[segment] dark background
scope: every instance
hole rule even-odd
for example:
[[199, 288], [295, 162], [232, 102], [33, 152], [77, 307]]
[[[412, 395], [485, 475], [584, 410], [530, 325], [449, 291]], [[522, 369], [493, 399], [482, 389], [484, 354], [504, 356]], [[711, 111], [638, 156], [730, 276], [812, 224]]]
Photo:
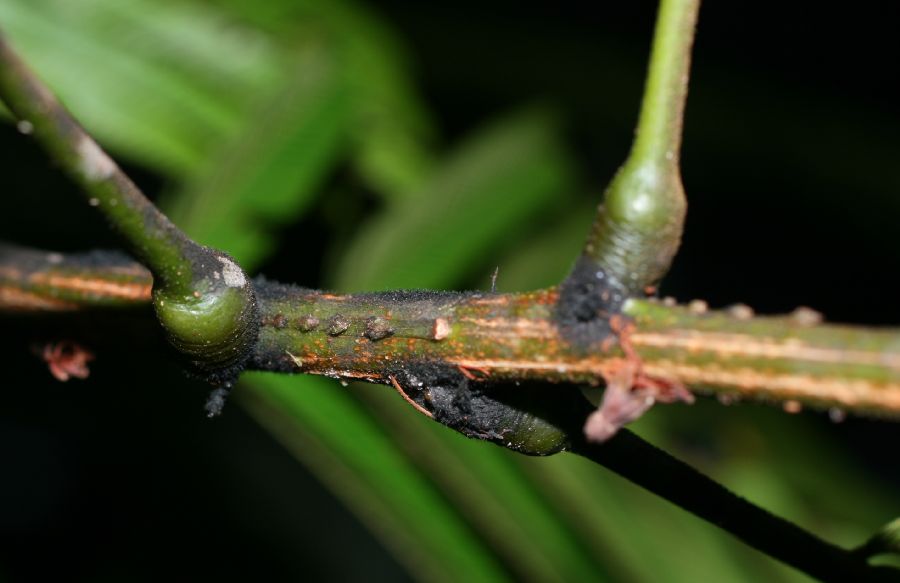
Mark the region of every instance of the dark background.
[[[337, 501], [238, 407], [229, 407], [222, 418], [208, 422], [201, 413], [205, 387], [186, 380], [176, 365], [154, 352], [153, 331], [134, 331], [134, 345], [118, 341], [108, 354], [129, 354], [127, 367], [107, 357], [86, 382], [55, 383], [30, 348], [40, 338], [36, 325], [0, 320], [3, 375], [0, 395], [0, 580], [37, 581], [55, 573], [72, 580], [160, 579], [275, 580], [306, 577], [345, 580], [402, 580], [406, 573]], [[683, 173], [690, 204], [684, 246], [662, 291], [684, 300], [702, 296], [714, 307], [742, 301], [762, 312], [788, 311], [801, 304], [815, 307], [832, 320], [885, 325], [900, 324], [895, 282], [900, 269], [895, 226], [900, 216], [900, 122], [898, 79], [897, 7], [887, 2], [824, 3], [708, 2], [701, 12], [684, 140]], [[654, 3], [463, 1], [445, 4], [389, 0], [375, 6], [411, 45], [419, 81], [447, 143], [491, 117], [526, 101], [544, 101], [564, 112], [567, 133], [586, 179], [601, 189], [625, 155], [636, 116], [652, 24]], [[69, 250], [116, 246], [116, 241], [30, 142], [7, 125], [0, 127], [0, 186], [5, 210], [0, 213], [0, 234], [6, 240], [48, 249]], [[900, 465], [894, 463], [900, 430], [888, 422], [852, 419], [829, 428], [883, 481], [900, 489]], [[318, 277], [318, 263], [301, 266], [285, 254], [273, 258], [264, 271], [310, 283]], [[162, 189], [162, 180], [142, 168], [128, 168], [151, 194]], [[811, 413], [797, 423], [827, 424], [825, 417]], [[288, 234], [295, 239], [310, 231], [297, 227]], [[316, 239], [302, 241], [315, 256]]]

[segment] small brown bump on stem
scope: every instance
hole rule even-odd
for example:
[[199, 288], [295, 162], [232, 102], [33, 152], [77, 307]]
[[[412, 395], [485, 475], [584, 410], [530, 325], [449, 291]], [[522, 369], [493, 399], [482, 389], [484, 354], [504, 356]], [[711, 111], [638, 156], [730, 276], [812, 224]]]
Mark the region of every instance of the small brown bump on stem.
[[275, 328], [280, 329], [284, 329], [287, 325], [287, 319], [284, 315], [279, 313], [275, 315], [272, 319], [272, 324]]
[[439, 341], [445, 339], [450, 335], [451, 329], [449, 322], [446, 318], [440, 317], [434, 320], [432, 332], [433, 338], [434, 340]]
[[726, 309], [728, 315], [737, 320], [749, 320], [753, 318], [755, 314], [753, 309], [745, 304], [734, 304]]
[[800, 306], [793, 311], [789, 316], [793, 322], [801, 326], [811, 327], [822, 323], [823, 319], [822, 314], [808, 307]]
[[327, 333], [332, 336], [337, 336], [342, 334], [349, 328], [351, 323], [348, 318], [341, 314], [335, 314], [329, 321], [327, 329]]
[[708, 304], [703, 300], [696, 299], [691, 301], [688, 305], [688, 310], [693, 314], [705, 314], [708, 310]]
[[364, 336], [370, 340], [375, 341], [383, 339], [393, 335], [395, 331], [390, 325], [390, 324], [385, 318], [378, 316], [373, 316], [366, 319]]
[[302, 316], [297, 320], [297, 325], [299, 329], [304, 332], [309, 332], [317, 329], [320, 323], [319, 319], [311, 314], [306, 315]]

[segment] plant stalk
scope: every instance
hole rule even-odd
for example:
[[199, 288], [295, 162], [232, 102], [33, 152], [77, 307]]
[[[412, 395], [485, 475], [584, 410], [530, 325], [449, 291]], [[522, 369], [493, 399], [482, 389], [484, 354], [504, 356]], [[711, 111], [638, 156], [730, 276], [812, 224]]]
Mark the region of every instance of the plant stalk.
[[668, 270], [680, 244], [686, 210], [686, 202], [679, 167], [683, 120], [688, 84], [691, 53], [700, 0], [662, 0], [659, 9], [644, 94], [634, 141], [629, 156], [608, 187], [585, 246], [583, 259], [623, 286], [628, 296], [651, 293]]
[[[256, 281], [261, 321], [259, 341], [250, 363], [253, 368], [315, 374], [390, 384], [391, 368], [418, 361], [438, 361], [461, 368], [484, 380], [602, 384], [604, 374], [622, 365], [626, 357], [619, 342], [606, 341], [589, 350], [559, 331], [559, 288], [512, 294], [437, 292], [408, 292], [344, 295]], [[805, 407], [830, 411], [831, 415], [860, 414], [900, 418], [900, 329], [823, 324], [815, 313], [805, 308], [784, 316], [757, 316], [744, 306], [708, 311], [697, 302], [683, 307], [652, 300], [629, 300], [623, 308], [624, 333], [649, 375], [667, 382], [684, 384], [693, 390], [718, 397], [723, 404], [747, 400], [779, 405], [791, 413]], [[0, 313], [59, 312], [145, 305], [151, 301], [149, 271], [121, 254], [66, 255], [0, 245]]]

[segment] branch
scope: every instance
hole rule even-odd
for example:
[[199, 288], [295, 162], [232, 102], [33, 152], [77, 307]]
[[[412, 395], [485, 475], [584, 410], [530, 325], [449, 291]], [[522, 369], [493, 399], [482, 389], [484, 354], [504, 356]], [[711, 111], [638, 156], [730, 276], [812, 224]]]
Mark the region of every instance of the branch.
[[[261, 329], [250, 363], [253, 368], [314, 374], [391, 384], [390, 375], [409, 389], [408, 368], [419, 361], [439, 362], [484, 381], [523, 381], [600, 384], [627, 359], [621, 345], [608, 335], [586, 347], [565, 319], [558, 288], [515, 294], [436, 292], [395, 292], [343, 295], [257, 281]], [[723, 310], [707, 310], [698, 302], [685, 307], [650, 300], [629, 300], [622, 311], [632, 323], [621, 330], [649, 374], [666, 382], [682, 383], [699, 392], [716, 395], [723, 404], [743, 399], [772, 403], [792, 412], [802, 407], [900, 418], [900, 329], [822, 324], [813, 312], [805, 308], [785, 316], [755, 316], [743, 305]], [[82, 255], [47, 253], [0, 244], [0, 312], [66, 311], [149, 304], [150, 273], [123, 255], [96, 252]]]
[[132, 252], [153, 274], [153, 305], [170, 343], [212, 381], [229, 384], [247, 358], [258, 329], [254, 291], [242, 269], [226, 254], [200, 245], [191, 240], [165, 217], [68, 113], [50, 91], [21, 60], [0, 31], [0, 98], [60, 167], [80, 188], [88, 204], [98, 209], [122, 236]]
[[[263, 320], [259, 344], [249, 365], [264, 370], [318, 374], [341, 379], [392, 384], [415, 409], [469, 436], [535, 456], [569, 450], [603, 466], [693, 514], [712, 522], [751, 546], [813, 576], [828, 580], [891, 580], [897, 571], [867, 565], [867, 553], [843, 550], [733, 494], [718, 483], [624, 429], [602, 446], [585, 441], [581, 427], [591, 408], [574, 387], [546, 383], [601, 382], [604, 368], [618, 366], [625, 355], [611, 344], [604, 355], [579, 351], [560, 334], [557, 320], [559, 295], [554, 289], [522, 294], [419, 292], [341, 295], [259, 281], [255, 282]], [[884, 332], [884, 338], [860, 343], [864, 330], [816, 325], [790, 318], [747, 319], [746, 310], [715, 313], [637, 301], [626, 305], [640, 326], [629, 337], [647, 365], [680, 380], [683, 370], [669, 361], [692, 363], [715, 371], [716, 347], [733, 346], [723, 364], [748, 358], [763, 370], [777, 367], [784, 350], [795, 350], [793, 366], [816, 367], [828, 360], [820, 356], [875, 354], [900, 338], [900, 331]], [[0, 311], [41, 313], [149, 304], [149, 273], [122, 256], [106, 254], [64, 255], [0, 246]], [[887, 401], [893, 414], [900, 413], [900, 384], [882, 388]], [[782, 398], [761, 382], [746, 396]], [[861, 367], [838, 357], [833, 364], [851, 373]], [[855, 341], [856, 348], [827, 352], [836, 342]], [[883, 362], [897, 361], [900, 355], [881, 352]], [[815, 342], [815, 347], [800, 350], [800, 342]], [[725, 344], [715, 335], [733, 338]], [[892, 375], [900, 376], [895, 362]]]
[[70, 312], [88, 309], [145, 306], [151, 303], [152, 276], [145, 267], [124, 254], [105, 251], [97, 251], [81, 254], [66, 254], [39, 251], [0, 243], [0, 312], [24, 313], [47, 312]]
[[628, 295], [638, 295], [655, 286], [668, 270], [680, 244], [686, 205], [679, 167], [683, 117], [688, 84], [691, 50], [700, 2], [696, 0], [662, 0], [658, 14], [645, 90], [635, 139], [629, 156], [607, 188], [604, 199], [586, 244], [582, 260], [623, 286]]
[[[586, 443], [581, 426], [590, 408], [573, 387], [558, 387], [553, 398], [546, 398], [546, 383], [600, 383], [636, 360], [659, 381], [694, 382], [729, 395], [805, 398], [813, 405], [898, 414], [898, 364], [893, 331], [863, 339], [823, 325], [817, 333], [804, 333], [800, 322], [781, 319], [759, 324], [634, 300], [666, 272], [680, 240], [685, 204], [677, 165], [690, 50], [699, 2], [695, 0], [662, 0], [637, 138], [628, 160], [611, 185], [582, 258], [561, 286], [522, 294], [422, 292], [340, 295], [259, 281], [253, 285], [229, 256], [192, 242], [163, 216], [71, 117], [0, 37], [0, 97], [129, 243], [132, 252], [150, 268], [148, 274], [117, 256], [68, 257], [7, 248], [0, 250], [0, 308], [18, 311], [67, 311], [89, 306], [123, 306], [152, 302], [171, 343], [212, 379], [227, 387], [245, 365], [264, 370], [307, 373], [392, 384], [416, 410], [467, 435], [535, 456], [571, 449], [735, 534], [745, 542], [809, 573], [825, 578], [888, 576], [886, 571], [866, 565], [865, 557], [834, 547], [737, 497], [718, 484], [626, 432], [602, 446]], [[727, 352], [737, 366], [716, 368], [715, 360]], [[837, 389], [856, 374], [863, 383], [851, 391]]]

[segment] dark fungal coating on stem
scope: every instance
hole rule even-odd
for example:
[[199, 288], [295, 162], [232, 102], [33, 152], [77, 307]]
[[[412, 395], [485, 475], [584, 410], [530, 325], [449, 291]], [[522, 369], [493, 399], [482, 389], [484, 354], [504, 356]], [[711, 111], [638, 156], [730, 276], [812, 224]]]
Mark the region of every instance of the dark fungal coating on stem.
[[[339, 295], [344, 298], [375, 305], [389, 306], [393, 304], [400, 304], [407, 305], [417, 302], [428, 302], [434, 304], [450, 304], [469, 297], [478, 297], [486, 294], [477, 291], [469, 292], [434, 290], [391, 290], [391, 291], [344, 294]], [[267, 301], [275, 301], [285, 299], [294, 299], [304, 296], [312, 298], [318, 296], [335, 297], [340, 294], [332, 291], [308, 288], [276, 282], [260, 275], [255, 277], [253, 282], [260, 300]]]
[[353, 297], [361, 299], [367, 299], [377, 303], [382, 303], [386, 304], [395, 303], [401, 303], [406, 304], [418, 301], [443, 303], [457, 301], [468, 297], [484, 295], [480, 292], [468, 292], [448, 291], [426, 290], [396, 290], [390, 291], [358, 294], [354, 294]]
[[559, 298], [556, 309], [556, 320], [562, 337], [577, 349], [585, 351], [593, 350], [606, 339], [614, 336], [610, 323], [612, 316], [620, 314], [626, 298], [626, 289], [589, 258], [582, 256], [576, 263], [572, 271], [559, 287]]
[[253, 283], [257, 296], [260, 301], [279, 299], [288, 296], [295, 297], [299, 295], [312, 295], [322, 293], [321, 291], [302, 287], [291, 284], [285, 284], [272, 280], [267, 279], [264, 275], [258, 275], [253, 279]]
[[420, 362], [408, 365], [392, 374], [405, 394], [413, 401], [431, 414], [436, 421], [470, 438], [487, 441], [527, 455], [543, 456], [555, 454], [568, 448], [570, 441], [566, 429], [574, 418], [583, 418], [591, 408], [576, 388], [554, 387], [555, 399], [546, 399], [547, 387], [537, 383], [499, 383], [481, 382], [470, 379], [457, 367], [435, 362]]

